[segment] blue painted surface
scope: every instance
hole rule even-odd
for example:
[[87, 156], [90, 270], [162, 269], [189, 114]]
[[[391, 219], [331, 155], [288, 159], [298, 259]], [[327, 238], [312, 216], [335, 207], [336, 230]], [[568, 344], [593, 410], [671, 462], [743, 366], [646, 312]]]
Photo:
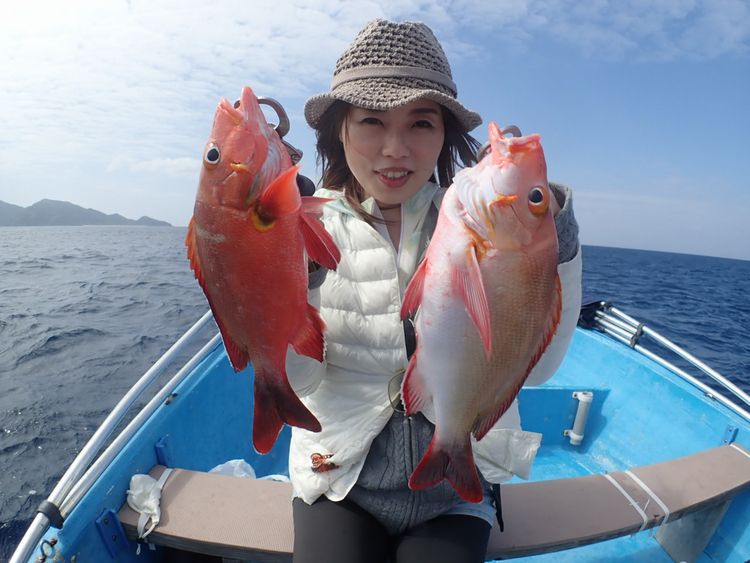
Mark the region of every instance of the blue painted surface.
[[[556, 375], [544, 386], [524, 389], [519, 397], [525, 429], [544, 433], [543, 443], [531, 474], [534, 481], [626, 469], [689, 454], [722, 444], [728, 426], [737, 427], [736, 441], [750, 448], [750, 423], [703, 394], [699, 390], [634, 351], [599, 334], [578, 329], [565, 361]], [[109, 561], [108, 556], [94, 521], [106, 510], [120, 510], [131, 474], [147, 472], [157, 461], [156, 443], [163, 443], [162, 455], [179, 467], [205, 471], [229, 459], [244, 458], [252, 464], [259, 475], [286, 472], [289, 431], [285, 430], [270, 454], [259, 457], [252, 448], [252, 369], [235, 375], [227, 361], [222, 347], [218, 347], [180, 387], [170, 405], [162, 405], [149, 422], [119, 456], [69, 518], [63, 530], [46, 536], [59, 538], [58, 549], [67, 556], [77, 553], [80, 561]], [[671, 561], [648, 531], [643, 533], [567, 551], [520, 559], [528, 561]], [[744, 561], [750, 558], [750, 493], [735, 499], [700, 561]], [[595, 392], [583, 444], [574, 448], [562, 434], [572, 426], [577, 404], [571, 393], [582, 390]], [[133, 543], [118, 556], [117, 561], [159, 562], [160, 551], [143, 550], [138, 558]]]

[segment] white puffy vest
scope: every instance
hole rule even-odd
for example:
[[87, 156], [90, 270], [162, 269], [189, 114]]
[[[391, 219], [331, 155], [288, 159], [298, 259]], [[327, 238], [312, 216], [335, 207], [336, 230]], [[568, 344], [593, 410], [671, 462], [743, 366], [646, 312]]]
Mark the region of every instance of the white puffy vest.
[[[438, 205], [445, 190], [429, 183], [402, 207], [402, 235], [398, 254], [384, 230], [374, 228], [358, 217], [341, 198], [327, 205], [322, 219], [341, 251], [342, 258], [336, 271], [329, 271], [322, 286], [310, 291], [310, 302], [318, 308], [326, 325], [326, 364], [289, 352], [287, 356], [287, 372], [292, 386], [320, 422], [323, 429], [319, 434], [293, 427], [290, 449], [289, 469], [295, 495], [312, 504], [322, 493], [334, 502], [343, 499], [355, 484], [372, 442], [384, 427], [393, 413], [388, 393], [388, 382], [407, 367], [407, 360], [400, 311], [403, 292], [415, 269], [422, 250], [419, 246], [422, 225], [432, 202]], [[517, 404], [515, 403], [480, 442], [474, 442], [475, 460], [485, 478], [492, 482], [507, 480], [514, 474], [526, 478], [541, 440], [541, 435], [521, 431]], [[573, 333], [580, 308], [581, 266], [580, 250], [575, 258], [559, 267], [563, 291], [563, 314], [556, 336], [529, 377], [529, 383], [539, 384], [549, 378], [561, 362]], [[315, 195], [339, 198], [340, 192], [320, 190]], [[364, 203], [365, 209], [372, 210], [372, 199]]]

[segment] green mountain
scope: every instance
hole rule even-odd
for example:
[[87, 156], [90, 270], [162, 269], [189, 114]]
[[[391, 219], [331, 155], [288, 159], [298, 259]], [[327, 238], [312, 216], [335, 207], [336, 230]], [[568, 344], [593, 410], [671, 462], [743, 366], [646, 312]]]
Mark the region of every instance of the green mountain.
[[99, 211], [84, 208], [66, 201], [44, 199], [28, 207], [22, 207], [0, 201], [0, 226], [68, 226], [91, 225], [130, 225], [153, 226], [171, 226], [170, 223], [153, 219], [145, 216], [135, 220], [128, 219], [118, 214], [105, 214]]

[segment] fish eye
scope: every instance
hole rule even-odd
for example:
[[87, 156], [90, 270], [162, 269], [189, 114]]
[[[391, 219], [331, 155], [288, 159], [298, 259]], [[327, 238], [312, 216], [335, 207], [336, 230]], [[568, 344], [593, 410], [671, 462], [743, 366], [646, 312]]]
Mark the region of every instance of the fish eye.
[[547, 212], [549, 204], [544, 188], [541, 186], [535, 186], [528, 192], [528, 205], [531, 212], [536, 215], [541, 215]]
[[204, 156], [204, 165], [207, 167], [205, 168], [212, 169], [217, 167], [219, 163], [221, 158], [219, 149], [214, 143], [210, 143], [207, 147]]

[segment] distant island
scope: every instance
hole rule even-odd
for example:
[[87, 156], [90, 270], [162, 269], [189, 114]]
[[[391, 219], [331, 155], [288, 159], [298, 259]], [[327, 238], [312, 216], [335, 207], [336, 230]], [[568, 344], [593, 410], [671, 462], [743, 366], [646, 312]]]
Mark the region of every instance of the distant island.
[[144, 216], [136, 220], [128, 219], [118, 214], [106, 214], [93, 209], [87, 209], [65, 201], [43, 199], [28, 207], [23, 207], [0, 201], [0, 226], [73, 226], [96, 225], [128, 225], [151, 226], [172, 226], [167, 222], [157, 220]]

